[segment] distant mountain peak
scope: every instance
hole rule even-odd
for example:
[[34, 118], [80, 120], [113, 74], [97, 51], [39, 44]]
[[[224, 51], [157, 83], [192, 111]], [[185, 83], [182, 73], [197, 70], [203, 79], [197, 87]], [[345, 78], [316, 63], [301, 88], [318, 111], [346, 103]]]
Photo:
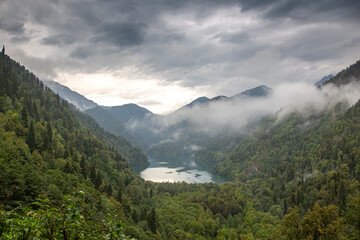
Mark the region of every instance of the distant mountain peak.
[[98, 106], [96, 103], [88, 99], [82, 95], [61, 84], [57, 82], [51, 81], [43, 81], [45, 85], [46, 85], [53, 91], [58, 94], [63, 99], [64, 99], [72, 104], [78, 109], [81, 111], [84, 111]]
[[314, 85], [318, 87], [322, 85], [328, 81], [335, 76], [332, 75], [334, 74], [330, 74], [330, 75], [325, 76], [322, 78], [320, 79], [322, 80], [317, 81]]
[[234, 96], [233, 97], [233, 98], [244, 97], [244, 96], [251, 97], [265, 97], [272, 93], [272, 88], [269, 87], [265, 85], [261, 85], [254, 88], [250, 89], [249, 89], [245, 91], [241, 92], [241, 93]]
[[219, 95], [221, 96], [217, 96], [211, 99], [210, 101], [219, 101], [228, 100], [228, 97], [227, 96]]
[[137, 105], [138, 104], [130, 103], [128, 104], [124, 104], [126, 105], [108, 107], [107, 110], [112, 113], [115, 117], [123, 123], [125, 123], [132, 119], [133, 120], [142, 120], [144, 119], [146, 115], [154, 115], [152, 112], [147, 109]]
[[196, 99], [190, 103], [185, 106], [186, 107], [190, 107], [190, 108], [194, 106], [194, 105], [206, 103], [210, 101], [210, 99], [204, 96], [200, 97]]
[[322, 84], [324, 85], [329, 84], [333, 84], [338, 86], [347, 84], [351, 82], [360, 82], [360, 60], [357, 61], [357, 62], [351, 65], [344, 70], [338, 73], [333, 77], [324, 83]]

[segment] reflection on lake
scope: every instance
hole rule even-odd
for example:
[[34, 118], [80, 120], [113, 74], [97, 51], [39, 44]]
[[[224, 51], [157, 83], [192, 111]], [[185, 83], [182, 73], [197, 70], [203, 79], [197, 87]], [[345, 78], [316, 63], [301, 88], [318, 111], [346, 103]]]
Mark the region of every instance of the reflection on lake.
[[149, 158], [150, 162], [150, 166], [144, 170], [138, 173], [143, 179], [152, 181], [157, 182], [178, 182], [184, 181], [188, 183], [194, 183], [217, 182], [221, 182], [213, 176], [210, 172], [204, 170], [200, 170], [196, 164], [193, 158], [188, 158], [181, 161], [172, 162], [158, 161]]

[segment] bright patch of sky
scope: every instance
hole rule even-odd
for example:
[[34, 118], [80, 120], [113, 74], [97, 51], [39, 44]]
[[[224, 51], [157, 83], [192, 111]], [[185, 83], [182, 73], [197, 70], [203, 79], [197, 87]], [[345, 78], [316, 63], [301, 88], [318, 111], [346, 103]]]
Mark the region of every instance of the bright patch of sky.
[[58, 81], [99, 104], [106, 105], [120, 105], [128, 103], [136, 103], [156, 113], [169, 113], [201, 96], [213, 97], [219, 95], [231, 96], [253, 87], [264, 84], [270, 87], [275, 87], [281, 84], [303, 82], [314, 83], [326, 75], [335, 74], [359, 59], [360, 39], [359, 22], [360, 1], [354, 0], [302, 1], [292, 0], [278, 1], [216, 0], [184, 1], [162, 0], [140, 1], [116, 0], [93, 0], [89, 1], [77, 0], [65, 1], [51, 0], [0, 0], [0, 44], [6, 45], [6, 53], [38, 75], [40, 79]]

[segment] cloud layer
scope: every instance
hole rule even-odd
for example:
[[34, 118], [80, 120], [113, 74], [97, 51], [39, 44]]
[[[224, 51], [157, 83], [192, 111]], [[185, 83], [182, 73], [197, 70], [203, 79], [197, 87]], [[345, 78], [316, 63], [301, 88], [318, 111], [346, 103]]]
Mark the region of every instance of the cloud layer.
[[[168, 112], [199, 96], [233, 95], [254, 86], [264, 84], [272, 87], [288, 82], [315, 82], [323, 76], [331, 73], [335, 73], [359, 59], [358, 52], [360, 45], [359, 19], [360, 2], [355, 0], [301, 1], [292, 0], [278, 1], [259, 0], [255, 1], [243, 0], [208, 1], [136, 0], [31, 0], [2, 0], [0, 4], [0, 43], [6, 45], [7, 53], [28, 67], [42, 78], [56, 80], [83, 94], [87, 95], [100, 104], [113, 105], [135, 102], [156, 112]], [[86, 78], [103, 75], [112, 76], [98, 81], [112, 87], [99, 90], [95, 87], [89, 88]], [[185, 97], [163, 94], [157, 90], [161, 84], [163, 92], [179, 91], [184, 93]], [[132, 87], [134, 82], [141, 88], [148, 87], [140, 94], [135, 94]], [[101, 96], [104, 91], [108, 92], [106, 101]], [[129, 93], [133, 97], [123, 96], [124, 92]], [[78, 74], [84, 76], [81, 80], [77, 79]], [[149, 81], [157, 84], [146, 84]]]

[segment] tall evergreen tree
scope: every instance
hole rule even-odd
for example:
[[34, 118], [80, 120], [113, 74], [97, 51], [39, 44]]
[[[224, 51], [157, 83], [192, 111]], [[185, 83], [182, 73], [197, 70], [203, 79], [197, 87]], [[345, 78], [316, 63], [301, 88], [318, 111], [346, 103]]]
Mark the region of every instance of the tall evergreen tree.
[[80, 162], [81, 173], [86, 180], [87, 175], [86, 166], [86, 164], [85, 158], [83, 155]]
[[21, 111], [21, 118], [23, 126], [26, 128], [28, 127], [28, 113], [26, 107], [24, 106]]
[[285, 216], [288, 212], [287, 200], [285, 198], [284, 201], [284, 208], [283, 213]]
[[28, 145], [31, 152], [33, 152], [34, 151], [36, 147], [35, 136], [35, 132], [33, 123], [31, 120], [30, 126], [28, 130], [26, 141], [26, 142]]
[[44, 150], [51, 150], [52, 144], [53, 135], [51, 123], [49, 121], [46, 126], [46, 130], [44, 140]]
[[148, 218], [148, 225], [151, 231], [155, 234], [157, 230], [157, 218], [155, 209], [154, 206], [151, 210], [151, 211]]
[[339, 189], [339, 203], [341, 211], [344, 211], [346, 206], [346, 193], [344, 183], [345, 182], [341, 181]]
[[90, 176], [89, 174], [91, 182], [96, 186], [96, 180], [97, 178], [95, 165], [92, 165], [90, 171]]
[[98, 188], [102, 185], [103, 181], [102, 183], [102, 177], [100, 171], [98, 171], [96, 178], [95, 184], [96, 188], [97, 188], [100, 189]]
[[117, 201], [122, 202], [123, 198], [122, 200], [122, 195], [123, 195], [121, 190], [120, 188], [117, 192], [116, 199]]

